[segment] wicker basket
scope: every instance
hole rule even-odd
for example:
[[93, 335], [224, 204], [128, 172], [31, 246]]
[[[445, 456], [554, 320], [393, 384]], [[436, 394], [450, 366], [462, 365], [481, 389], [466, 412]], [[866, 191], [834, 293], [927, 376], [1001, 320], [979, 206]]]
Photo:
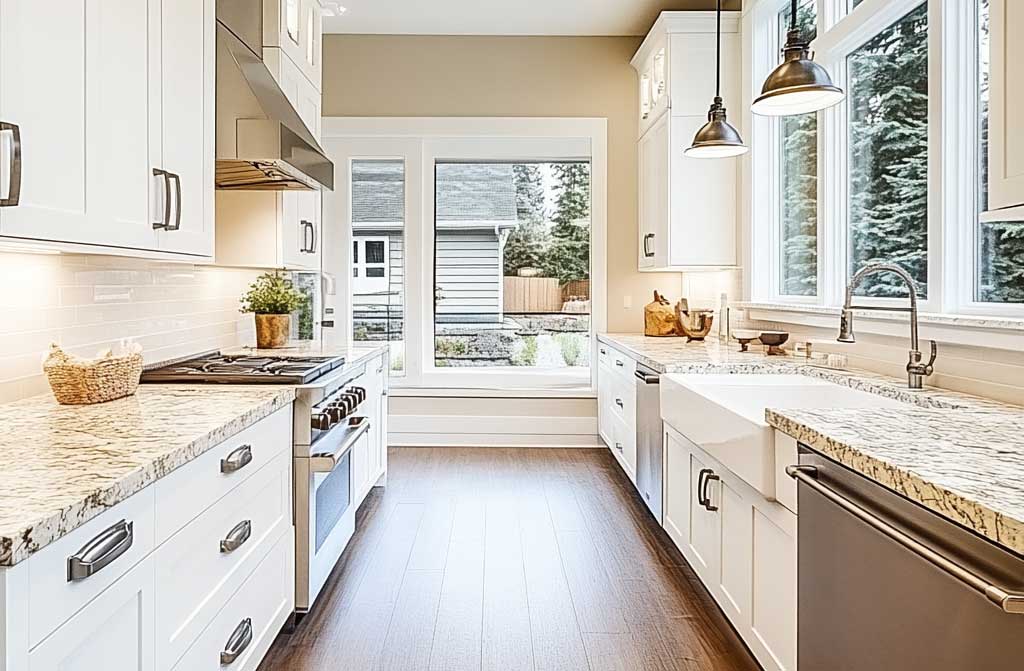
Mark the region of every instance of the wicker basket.
[[135, 351], [116, 356], [109, 352], [94, 359], [84, 359], [70, 355], [54, 344], [43, 363], [43, 367], [54, 395], [60, 404], [71, 405], [83, 405], [100, 403], [132, 395], [138, 387], [143, 365], [142, 353]]

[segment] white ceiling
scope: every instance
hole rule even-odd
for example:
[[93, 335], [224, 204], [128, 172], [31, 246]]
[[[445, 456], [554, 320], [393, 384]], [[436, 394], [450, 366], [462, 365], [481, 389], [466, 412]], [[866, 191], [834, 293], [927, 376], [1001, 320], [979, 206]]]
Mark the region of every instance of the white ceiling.
[[[340, 0], [347, 11], [341, 16], [325, 18], [324, 31], [334, 33], [454, 35], [643, 35], [647, 33], [658, 13], [665, 9], [715, 9], [714, 0]], [[725, 9], [739, 9], [739, 0], [724, 0]]]

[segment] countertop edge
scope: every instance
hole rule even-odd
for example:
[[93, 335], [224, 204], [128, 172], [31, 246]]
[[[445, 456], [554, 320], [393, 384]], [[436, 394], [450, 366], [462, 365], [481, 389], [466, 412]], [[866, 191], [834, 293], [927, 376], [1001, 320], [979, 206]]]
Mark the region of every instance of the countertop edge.
[[906, 468], [900, 467], [785, 415], [783, 410], [766, 409], [767, 423], [810, 448], [888, 489], [893, 491], [947, 519], [1011, 551], [1024, 555], [1024, 523], [995, 511], [979, 502], [924, 478]]
[[0, 567], [11, 567], [27, 559], [32, 555], [76, 529], [106, 510], [110, 509], [240, 432], [288, 405], [295, 400], [295, 387], [280, 387], [277, 395], [250, 408], [220, 426], [201, 435], [121, 477], [108, 487], [96, 491], [78, 503], [58, 509], [46, 517], [12, 531], [5, 531], [0, 540]]

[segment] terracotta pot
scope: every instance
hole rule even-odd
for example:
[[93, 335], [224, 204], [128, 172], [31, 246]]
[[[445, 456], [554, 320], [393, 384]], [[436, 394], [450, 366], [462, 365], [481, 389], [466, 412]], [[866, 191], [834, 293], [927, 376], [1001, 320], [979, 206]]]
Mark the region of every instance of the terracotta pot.
[[255, 314], [257, 348], [262, 349], [280, 348], [287, 345], [290, 333], [290, 315], [286, 314], [275, 315], [271, 314]]

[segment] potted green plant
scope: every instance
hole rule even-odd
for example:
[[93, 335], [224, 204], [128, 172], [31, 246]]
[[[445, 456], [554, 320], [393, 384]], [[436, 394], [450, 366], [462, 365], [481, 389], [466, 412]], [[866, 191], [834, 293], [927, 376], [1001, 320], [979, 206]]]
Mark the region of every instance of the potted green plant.
[[291, 281], [277, 272], [263, 274], [258, 277], [241, 300], [241, 313], [255, 313], [257, 347], [261, 349], [282, 347], [287, 344], [290, 332], [290, 314], [301, 306], [304, 299], [301, 293], [295, 289]]

